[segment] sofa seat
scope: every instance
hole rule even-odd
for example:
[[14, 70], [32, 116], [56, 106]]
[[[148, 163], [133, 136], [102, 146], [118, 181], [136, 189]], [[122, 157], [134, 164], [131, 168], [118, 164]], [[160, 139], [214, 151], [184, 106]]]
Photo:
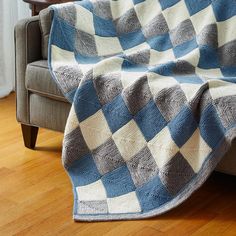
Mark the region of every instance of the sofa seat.
[[42, 96], [51, 98], [52, 99], [67, 102], [66, 98], [64, 96], [56, 83], [53, 79], [49, 71], [47, 60], [40, 60], [28, 64], [26, 70], [26, 78], [25, 82], [26, 88], [30, 91], [34, 93], [36, 93]]

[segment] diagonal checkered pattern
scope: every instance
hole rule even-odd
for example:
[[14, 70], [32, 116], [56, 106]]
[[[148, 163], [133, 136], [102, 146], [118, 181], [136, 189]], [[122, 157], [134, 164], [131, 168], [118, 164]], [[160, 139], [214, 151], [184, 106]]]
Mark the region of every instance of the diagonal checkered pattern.
[[236, 2], [228, 0], [117, 0], [84, 0], [71, 3], [56, 5], [51, 8], [54, 14], [49, 47], [49, 65], [52, 75], [69, 101], [73, 104], [68, 118], [63, 145], [63, 164], [72, 179], [74, 191], [74, 220], [103, 220], [143, 218], [160, 214], [178, 205], [197, 189], [211, 172], [224, 154], [220, 145], [231, 142], [235, 135], [236, 113], [236, 35], [234, 30], [236, 22]]

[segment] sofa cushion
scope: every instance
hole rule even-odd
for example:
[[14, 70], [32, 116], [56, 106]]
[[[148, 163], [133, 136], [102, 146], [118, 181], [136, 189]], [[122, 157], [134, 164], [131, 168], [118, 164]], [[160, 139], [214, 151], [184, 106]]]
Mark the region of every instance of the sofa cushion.
[[35, 126], [40, 127], [52, 129], [56, 131], [60, 131], [63, 132], [65, 127], [66, 121], [70, 110], [71, 104], [60, 101], [58, 101], [44, 97], [34, 93], [32, 93], [29, 97], [30, 123], [31, 124]]
[[39, 60], [41, 61], [36, 61], [27, 65], [26, 74], [26, 88], [32, 92], [40, 94], [40, 95], [52, 98], [56, 100], [67, 101], [56, 83], [53, 79], [49, 71], [48, 67], [47, 60]]
[[46, 9], [41, 10], [39, 14], [40, 22], [40, 26], [42, 37], [41, 42], [42, 40], [41, 46], [42, 44], [42, 55], [43, 59], [47, 59], [48, 55], [48, 44], [50, 31], [51, 27], [52, 19], [50, 11], [47, 7]]
[[225, 173], [225, 174], [236, 175], [236, 157], [235, 159], [236, 153], [236, 139], [234, 139], [231, 146], [230, 150], [226, 153], [218, 165], [217, 164], [216, 171], [217, 171]]

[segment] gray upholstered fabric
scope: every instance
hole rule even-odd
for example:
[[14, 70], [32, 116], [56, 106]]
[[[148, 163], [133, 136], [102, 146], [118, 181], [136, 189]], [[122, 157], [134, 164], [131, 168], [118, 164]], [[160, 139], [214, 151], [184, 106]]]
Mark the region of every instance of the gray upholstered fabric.
[[51, 129], [57, 131], [63, 132], [65, 127], [66, 122], [71, 105], [68, 103], [63, 102], [54, 100], [52, 99], [35, 94], [31, 94], [29, 99], [30, 107], [30, 124], [32, 124], [36, 126]]
[[50, 12], [47, 7], [46, 9], [42, 10], [39, 14], [40, 20], [40, 27], [42, 35], [42, 46], [41, 44], [42, 50], [42, 55], [43, 59], [47, 59], [48, 55], [48, 44], [49, 36], [51, 25], [51, 17]]
[[48, 69], [47, 61], [45, 60], [39, 60], [41, 61], [36, 61], [27, 65], [26, 74], [26, 81], [25, 81], [27, 89], [33, 92], [38, 93], [43, 96], [46, 96], [52, 98], [56, 100], [59, 100], [67, 102], [67, 101], [55, 82], [52, 78], [50, 73]]
[[18, 22], [15, 28], [15, 44], [16, 66], [16, 82], [17, 104], [17, 121], [24, 123], [29, 123], [28, 98], [28, 92], [25, 87], [25, 70], [28, 63], [41, 59], [41, 35], [39, 25], [39, 17], [33, 17], [31, 18], [25, 19]]
[[234, 140], [232, 144], [231, 148], [227, 154], [226, 154], [222, 160], [218, 165], [216, 169], [216, 170], [227, 174], [236, 175], [236, 140]]

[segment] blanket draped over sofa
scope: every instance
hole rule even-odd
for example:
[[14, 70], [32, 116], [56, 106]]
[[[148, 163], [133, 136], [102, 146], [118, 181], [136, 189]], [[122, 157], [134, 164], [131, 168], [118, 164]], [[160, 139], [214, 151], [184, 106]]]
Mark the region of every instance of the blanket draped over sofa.
[[200, 187], [229, 148], [236, 132], [236, 0], [86, 0], [51, 6], [53, 20], [49, 43], [49, 65], [51, 73], [65, 95], [72, 104], [65, 131], [62, 156], [63, 164], [72, 181], [74, 194], [74, 220], [100, 220], [135, 219], [154, 216], [176, 207], [191, 195], [196, 189]]

